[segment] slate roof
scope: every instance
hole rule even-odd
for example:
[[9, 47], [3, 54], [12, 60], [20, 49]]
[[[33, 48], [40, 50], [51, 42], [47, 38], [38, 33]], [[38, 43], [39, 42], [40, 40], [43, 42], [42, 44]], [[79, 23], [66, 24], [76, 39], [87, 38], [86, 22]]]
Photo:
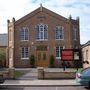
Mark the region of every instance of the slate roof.
[[6, 34], [0, 34], [0, 46], [8, 46], [8, 35]]
[[82, 49], [83, 48], [90, 45], [90, 39], [89, 41], [82, 45]]

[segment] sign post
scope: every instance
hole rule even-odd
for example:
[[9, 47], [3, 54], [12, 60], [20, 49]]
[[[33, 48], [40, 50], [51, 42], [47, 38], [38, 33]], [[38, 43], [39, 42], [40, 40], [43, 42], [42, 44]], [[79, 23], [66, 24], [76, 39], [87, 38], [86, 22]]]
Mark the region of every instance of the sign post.
[[66, 68], [65, 61], [69, 61], [74, 59], [73, 58], [74, 54], [72, 49], [62, 49], [61, 52], [61, 59], [63, 62], [62, 66], [63, 64], [63, 70], [65, 71]]
[[80, 50], [78, 49], [61, 49], [61, 60], [63, 61], [63, 65], [62, 63], [64, 72], [66, 67], [65, 65], [65, 61], [76, 61], [76, 67], [78, 71], [78, 65], [79, 67], [78, 63], [79, 65], [80, 54]]

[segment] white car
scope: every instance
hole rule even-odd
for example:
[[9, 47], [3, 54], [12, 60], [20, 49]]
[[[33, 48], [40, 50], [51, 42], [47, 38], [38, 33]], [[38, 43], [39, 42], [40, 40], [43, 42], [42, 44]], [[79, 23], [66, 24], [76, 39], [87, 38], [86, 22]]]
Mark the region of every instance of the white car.
[[76, 82], [82, 85], [86, 86], [90, 86], [90, 67], [83, 69], [79, 72], [76, 73]]

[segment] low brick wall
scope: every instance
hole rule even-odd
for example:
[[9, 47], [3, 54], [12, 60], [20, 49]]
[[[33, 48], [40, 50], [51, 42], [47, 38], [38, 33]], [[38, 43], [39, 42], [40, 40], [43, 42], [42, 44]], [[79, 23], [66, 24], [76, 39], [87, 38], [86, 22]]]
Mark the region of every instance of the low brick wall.
[[4, 79], [15, 79], [15, 69], [14, 68], [10, 68], [8, 69], [2, 69], [0, 72], [0, 77], [2, 77]]
[[9, 76], [9, 72], [7, 71], [0, 71], [0, 76], [2, 76], [4, 78], [8, 78]]
[[62, 72], [58, 71], [52, 71], [44, 70], [44, 68], [38, 68], [38, 79], [74, 79], [75, 78], [76, 72], [68, 71], [60, 71]]
[[75, 72], [44, 72], [44, 79], [74, 79], [75, 77]]

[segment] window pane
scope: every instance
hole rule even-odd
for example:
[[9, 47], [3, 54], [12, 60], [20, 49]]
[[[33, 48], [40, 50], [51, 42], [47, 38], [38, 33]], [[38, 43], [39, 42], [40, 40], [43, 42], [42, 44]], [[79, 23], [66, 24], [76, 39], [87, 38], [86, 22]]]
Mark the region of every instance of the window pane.
[[44, 29], [44, 39], [48, 39], [48, 37], [47, 26], [45, 24]]
[[61, 49], [63, 49], [62, 45], [60, 48], [59, 46], [59, 54], [61, 58]]
[[36, 36], [37, 38], [36, 39], [40, 40], [44, 40], [48, 38], [48, 34], [46, 25], [42, 24], [38, 25], [37, 24], [36, 32]]
[[21, 47], [21, 58], [28, 58], [29, 56], [29, 52], [27, 47], [23, 47], [22, 49]]
[[25, 40], [28, 40], [28, 29], [25, 29]]
[[59, 57], [59, 47], [56, 47], [56, 57]]
[[40, 39], [43, 39], [43, 32], [40, 32]]
[[28, 48], [25, 48], [25, 57], [28, 58]]
[[63, 47], [57, 46], [56, 49], [56, 57], [61, 57], [61, 49], [63, 49]]
[[28, 28], [24, 27], [22, 29], [21, 27], [20, 34], [20, 40], [28, 40], [29, 34], [28, 36], [29, 31], [28, 33]]
[[37, 24], [36, 29], [36, 39], [39, 39], [39, 26]]
[[61, 26], [57, 26], [56, 29], [56, 39], [63, 39], [64, 35], [63, 31], [63, 27]]
[[24, 48], [22, 48], [21, 55], [22, 58], [24, 58]]
[[20, 39], [23, 40], [24, 40], [24, 31], [23, 27], [20, 31]]

